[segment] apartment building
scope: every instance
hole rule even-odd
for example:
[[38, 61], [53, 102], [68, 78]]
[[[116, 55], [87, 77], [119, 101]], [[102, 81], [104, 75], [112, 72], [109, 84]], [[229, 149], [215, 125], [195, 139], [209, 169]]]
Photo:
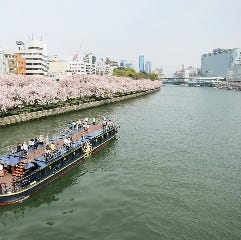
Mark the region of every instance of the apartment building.
[[26, 75], [34, 75], [47, 76], [48, 72], [48, 68], [47, 49], [47, 45], [41, 40], [31, 40], [25, 43], [21, 41], [17, 41], [18, 49], [18, 54], [20, 54], [22, 58], [26, 59]]

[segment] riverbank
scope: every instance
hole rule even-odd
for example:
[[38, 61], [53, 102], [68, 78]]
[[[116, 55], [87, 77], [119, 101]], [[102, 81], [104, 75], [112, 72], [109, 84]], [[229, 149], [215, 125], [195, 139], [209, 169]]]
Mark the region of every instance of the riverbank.
[[108, 104], [125, 100], [138, 97], [141, 96], [155, 92], [160, 90], [160, 86], [156, 88], [152, 89], [130, 94], [123, 96], [106, 99], [97, 101], [93, 101], [85, 103], [79, 103], [72, 105], [54, 108], [55, 109], [43, 110], [34, 112], [26, 113], [19, 114], [10, 116], [4, 117], [0, 119], [0, 127], [3, 126], [24, 122], [50, 116], [61, 114], [73, 111], [76, 111], [89, 108], [96, 107], [102, 105]]
[[241, 82], [220, 82], [216, 84], [216, 88], [220, 89], [233, 90], [241, 91]]

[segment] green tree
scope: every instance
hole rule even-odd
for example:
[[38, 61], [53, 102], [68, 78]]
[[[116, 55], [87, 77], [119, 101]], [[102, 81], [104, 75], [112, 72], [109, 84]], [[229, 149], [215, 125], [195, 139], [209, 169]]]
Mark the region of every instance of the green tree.
[[135, 79], [146, 79], [157, 80], [159, 79], [157, 74], [154, 73], [148, 74], [144, 72], [139, 72], [139, 73], [134, 70], [135, 69], [127, 68], [115, 68], [113, 72], [113, 76], [122, 77], [129, 77]]

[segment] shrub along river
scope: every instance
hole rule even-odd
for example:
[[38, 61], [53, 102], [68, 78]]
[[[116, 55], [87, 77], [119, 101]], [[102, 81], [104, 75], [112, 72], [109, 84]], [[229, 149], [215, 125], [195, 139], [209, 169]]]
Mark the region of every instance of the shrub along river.
[[82, 111], [70, 113], [6, 127], [0, 129], [0, 149], [1, 155], [7, 153], [9, 147], [43, 133], [51, 136], [60, 132], [67, 125], [68, 121], [86, 116], [99, 118], [106, 116], [121, 126], [118, 139], [112, 142], [95, 154], [86, 159], [85, 163], [70, 172], [30, 198], [23, 203], [0, 208], [0, 239], [101, 239], [204, 239], [240, 239], [241, 233], [241, 189], [240, 185], [241, 175], [241, 130], [240, 126], [241, 112], [240, 104], [241, 100], [241, 92], [219, 90], [212, 88], [196, 88], [164, 86], [161, 91], [146, 96]]

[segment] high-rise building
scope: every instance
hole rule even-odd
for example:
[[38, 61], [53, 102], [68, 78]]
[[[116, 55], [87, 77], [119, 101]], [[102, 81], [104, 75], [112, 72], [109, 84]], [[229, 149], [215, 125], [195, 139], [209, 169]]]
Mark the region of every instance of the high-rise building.
[[26, 44], [21, 41], [17, 41], [18, 49], [18, 53], [21, 54], [21, 57], [26, 59], [26, 75], [40, 75], [47, 76], [48, 72], [47, 48], [47, 45], [41, 40], [42, 41], [34, 40], [30, 40], [30, 41], [26, 43]]
[[219, 49], [214, 49], [212, 53], [204, 54], [202, 55], [201, 60], [201, 76], [206, 77], [225, 77], [227, 74], [228, 69], [241, 62], [241, 50], [240, 48], [228, 49], [223, 49], [217, 48]]
[[140, 55], [139, 58], [139, 72], [144, 72], [145, 71], [144, 66], [144, 55]]
[[146, 61], [145, 66], [145, 72], [149, 74], [151, 73], [151, 62], [150, 61]]

